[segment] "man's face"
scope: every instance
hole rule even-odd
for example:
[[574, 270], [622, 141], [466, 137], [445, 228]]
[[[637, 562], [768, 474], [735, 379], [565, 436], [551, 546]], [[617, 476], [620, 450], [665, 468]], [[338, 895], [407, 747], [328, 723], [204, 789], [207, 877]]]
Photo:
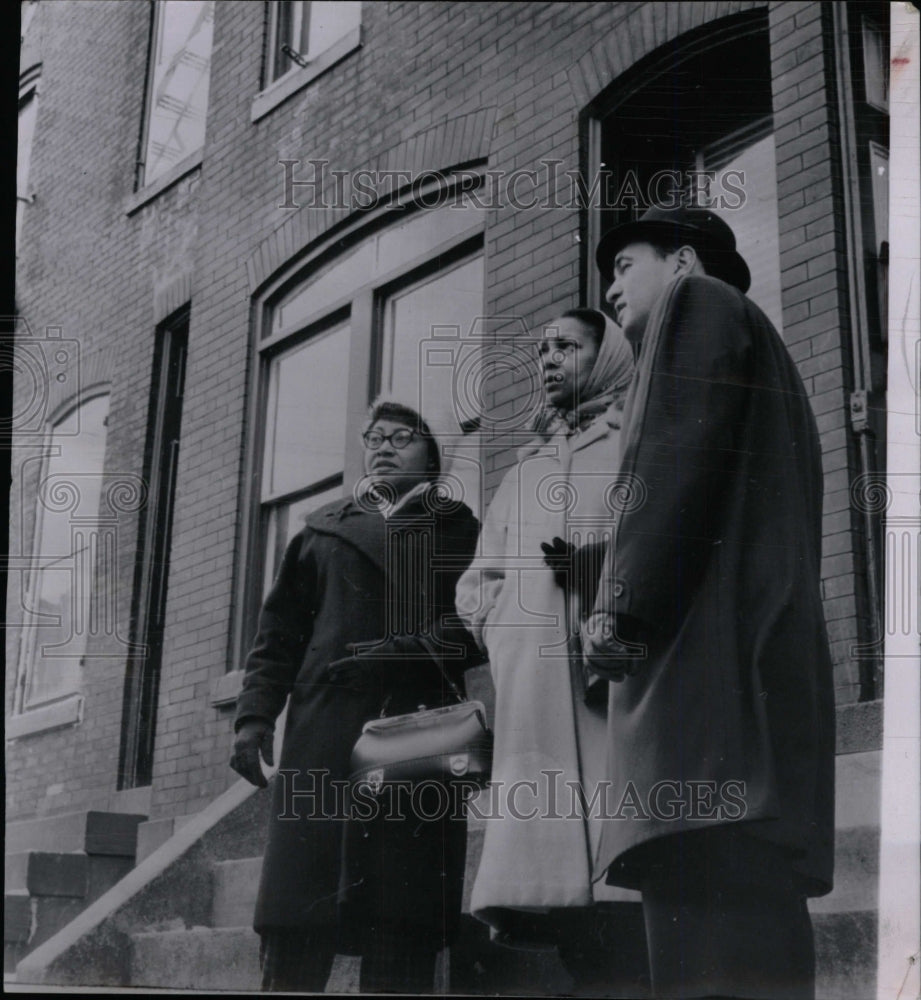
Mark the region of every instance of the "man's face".
[[557, 409], [570, 410], [580, 402], [580, 394], [588, 380], [598, 354], [598, 346], [591, 331], [575, 318], [568, 317], [557, 320], [545, 330], [545, 336], [538, 345], [545, 393], [550, 404]]
[[666, 286], [675, 277], [677, 252], [661, 257], [650, 243], [638, 242], [626, 245], [615, 257], [613, 268], [613, 281], [605, 297], [614, 309], [615, 319], [627, 339], [634, 344], [642, 340], [651, 310]]
[[[374, 423], [365, 436], [364, 466], [366, 474], [372, 477], [375, 482], [391, 486], [399, 496], [429, 476], [429, 449], [427, 440], [405, 424], [381, 418]], [[396, 444], [402, 447], [396, 447], [392, 435], [396, 435]], [[408, 443], [402, 440], [409, 435]]]

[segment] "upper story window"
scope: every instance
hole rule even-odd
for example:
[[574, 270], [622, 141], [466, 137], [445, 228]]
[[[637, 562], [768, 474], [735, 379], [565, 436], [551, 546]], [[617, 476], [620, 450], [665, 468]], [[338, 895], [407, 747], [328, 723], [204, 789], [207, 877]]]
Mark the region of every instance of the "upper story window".
[[883, 15], [887, 19], [885, 24], [876, 10], [870, 9], [862, 12], [860, 20], [864, 71], [864, 97], [867, 103], [884, 112], [888, 112], [889, 98], [889, 45], [888, 12]]
[[20, 713], [79, 692], [81, 667], [89, 634], [99, 631], [100, 610], [93, 602], [96, 562], [101, 550], [98, 529], [109, 400], [108, 395], [100, 394], [79, 404], [51, 426], [39, 489], [31, 570], [24, 600], [25, 610], [16, 708]]
[[204, 141], [209, 92], [214, 12], [214, 0], [159, 0], [155, 5], [148, 83], [148, 92], [140, 180], [141, 185], [151, 184], [201, 149]]
[[269, 26], [266, 86], [297, 68], [307, 68], [323, 54], [360, 27], [361, 19], [361, 2], [330, 2], [326, 0], [278, 0], [269, 4]]
[[41, 67], [36, 65], [21, 76], [20, 83], [18, 114], [17, 181], [16, 246], [18, 248], [25, 206], [32, 203], [32, 194], [29, 185], [29, 177], [33, 140], [37, 116], [38, 90]]

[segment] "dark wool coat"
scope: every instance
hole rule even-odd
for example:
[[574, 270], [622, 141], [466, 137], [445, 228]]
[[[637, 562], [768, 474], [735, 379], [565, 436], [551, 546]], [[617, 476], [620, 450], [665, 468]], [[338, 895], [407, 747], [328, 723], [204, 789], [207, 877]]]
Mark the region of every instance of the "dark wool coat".
[[815, 420], [800, 376], [780, 338], [760, 309], [736, 289], [714, 278], [692, 276], [673, 283], [652, 312], [640, 352], [636, 378], [625, 406], [622, 473], [626, 497], [595, 609], [621, 616], [617, 636], [647, 643], [647, 655], [636, 675], [610, 685], [608, 772], [613, 781], [613, 819], [606, 822], [595, 870], [617, 884], [639, 888], [647, 870], [650, 842], [665, 835], [743, 819], [739, 829], [792, 849], [806, 892], [819, 896], [832, 888], [834, 822], [834, 712], [832, 670], [820, 592], [823, 474]]
[[[270, 827], [254, 921], [255, 929], [341, 922], [346, 940], [360, 940], [363, 926], [382, 918], [432, 932], [435, 948], [453, 933], [460, 909], [466, 846], [465, 821], [387, 823], [369, 828], [347, 820], [342, 784], [348, 778], [350, 753], [364, 722], [386, 710], [388, 716], [455, 702], [438, 668], [416, 636], [425, 631], [444, 644], [443, 666], [463, 690], [463, 669], [480, 660], [465, 629], [452, 623], [456, 580], [473, 556], [479, 523], [464, 505], [444, 506], [430, 489], [407, 503], [388, 520], [350, 499], [329, 504], [309, 516], [305, 527], [288, 546], [277, 578], [262, 608], [257, 638], [247, 663], [236, 715], [237, 728], [248, 716], [274, 721], [290, 695], [279, 773], [274, 782]], [[323, 676], [330, 662], [350, 654], [346, 644], [386, 638], [402, 657], [386, 664], [366, 691], [332, 683]], [[352, 846], [344, 860], [345, 840]]]

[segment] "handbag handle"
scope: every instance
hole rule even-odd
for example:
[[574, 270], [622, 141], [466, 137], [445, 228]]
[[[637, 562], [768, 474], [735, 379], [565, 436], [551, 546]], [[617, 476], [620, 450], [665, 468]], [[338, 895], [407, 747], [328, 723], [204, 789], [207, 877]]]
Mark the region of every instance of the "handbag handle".
[[[458, 686], [449, 676], [441, 664], [437, 650], [433, 641], [427, 636], [416, 634], [417, 638], [438, 668], [451, 692], [461, 704], [469, 701], [461, 692]], [[385, 718], [392, 697], [389, 693], [382, 706], [379, 718]]]
[[461, 692], [457, 684], [449, 676], [442, 665], [436, 648], [434, 643], [428, 636], [418, 635], [415, 637], [419, 640], [438, 668], [451, 692], [456, 697], [458, 701], [462, 703], [468, 700]]

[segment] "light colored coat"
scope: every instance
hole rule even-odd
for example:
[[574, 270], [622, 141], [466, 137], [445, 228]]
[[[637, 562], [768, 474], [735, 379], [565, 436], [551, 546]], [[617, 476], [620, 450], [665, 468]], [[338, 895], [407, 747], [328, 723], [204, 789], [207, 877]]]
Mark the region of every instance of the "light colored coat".
[[[477, 556], [457, 583], [457, 612], [488, 656], [496, 692], [495, 741], [492, 799], [481, 810], [488, 816], [502, 810], [503, 818], [486, 818], [483, 852], [472, 894], [471, 911], [482, 920], [501, 928], [501, 908], [577, 907], [593, 903], [592, 862], [599, 836], [597, 825], [572, 814], [572, 793], [567, 783], [581, 784], [590, 802], [595, 783], [604, 776], [606, 717], [605, 707], [588, 708], [582, 699], [580, 663], [570, 656], [567, 623], [567, 597], [544, 560], [540, 544], [559, 536], [580, 545], [611, 532], [611, 491], [619, 464], [620, 413], [614, 403], [583, 430], [568, 438], [561, 430], [546, 441], [538, 439], [519, 450], [518, 464], [505, 475], [489, 508], [481, 530]], [[594, 899], [634, 898], [626, 891], [596, 885]], [[545, 818], [515, 819], [508, 806], [523, 816], [533, 813]], [[510, 803], [509, 796], [516, 783], [523, 783]]]

